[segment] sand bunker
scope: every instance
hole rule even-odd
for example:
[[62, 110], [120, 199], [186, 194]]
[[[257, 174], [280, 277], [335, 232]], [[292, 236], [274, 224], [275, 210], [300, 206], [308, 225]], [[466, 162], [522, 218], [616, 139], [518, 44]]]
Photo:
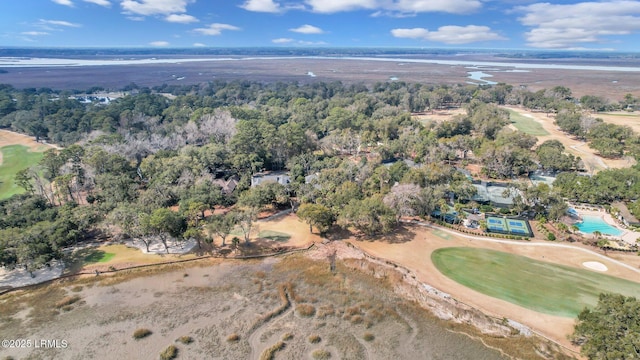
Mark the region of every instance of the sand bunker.
[[588, 261], [590, 262], [586, 262], [582, 263], [583, 266], [589, 269], [597, 271], [604, 272], [608, 270], [607, 266], [599, 262], [593, 261]]

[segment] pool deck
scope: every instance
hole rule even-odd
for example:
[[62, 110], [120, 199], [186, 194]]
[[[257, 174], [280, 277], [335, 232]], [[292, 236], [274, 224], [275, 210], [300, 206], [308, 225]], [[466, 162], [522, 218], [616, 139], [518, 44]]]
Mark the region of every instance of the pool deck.
[[[620, 239], [627, 243], [632, 245], [636, 244], [636, 240], [640, 237], [640, 233], [632, 231], [627, 228], [614, 218], [608, 213], [604, 209], [600, 210], [589, 210], [582, 208], [575, 208], [580, 216], [588, 215], [589, 216], [597, 216], [601, 218], [608, 224], [615, 227], [620, 230], [624, 231], [622, 235], [618, 236], [608, 235], [604, 235], [604, 238], [609, 239]], [[590, 237], [592, 234], [583, 234]]]

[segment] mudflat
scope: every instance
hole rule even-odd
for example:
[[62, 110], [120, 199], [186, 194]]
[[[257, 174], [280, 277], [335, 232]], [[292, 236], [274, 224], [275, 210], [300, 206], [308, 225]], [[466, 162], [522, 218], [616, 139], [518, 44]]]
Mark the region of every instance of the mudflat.
[[[400, 81], [450, 85], [476, 83], [469, 78], [470, 65], [455, 65], [407, 62], [400, 58], [396, 61], [375, 61], [364, 59], [315, 58], [256, 58], [239, 61], [209, 61], [180, 63], [61, 67], [6, 68], [7, 73], [0, 74], [0, 83], [10, 84], [18, 88], [45, 87], [56, 89], [86, 89], [97, 86], [113, 89], [119, 89], [132, 83], [142, 86], [198, 84], [218, 80], [243, 80], [273, 82], [277, 81], [307, 83], [341, 81], [345, 83], [358, 83], [373, 84], [377, 82]], [[509, 84], [534, 91], [561, 86], [571, 88], [574, 97], [593, 95], [619, 100], [629, 93], [640, 96], [640, 72], [620, 71], [540, 68], [523, 71], [509, 71], [509, 66], [497, 70], [483, 69], [484, 72], [492, 75], [491, 81]], [[519, 61], [490, 57], [465, 57], [469, 61], [509, 61], [515, 65]], [[566, 60], [567, 64], [585, 65], [579, 59], [572, 62]], [[616, 65], [638, 65], [634, 63]]]
[[[116, 275], [93, 277], [40, 287], [27, 293], [6, 295], [0, 298], [0, 337], [4, 339], [28, 339], [40, 344], [40, 340], [58, 340], [58, 348], [37, 347], [3, 349], [3, 354], [21, 358], [92, 359], [121, 358], [154, 358], [170, 345], [177, 347], [180, 358], [241, 359], [257, 359], [271, 352], [277, 352], [277, 358], [289, 359], [322, 358], [361, 359], [365, 358], [390, 359], [445, 358], [504, 359], [502, 354], [471, 338], [479, 335], [470, 327], [448, 323], [435, 319], [418, 306], [393, 293], [388, 281], [373, 278], [337, 260], [333, 272], [327, 258], [315, 260], [300, 254], [249, 262], [206, 260], [198, 266], [177, 265]], [[536, 358], [534, 346], [523, 346], [529, 350], [515, 355], [521, 358]], [[516, 339], [489, 340], [521, 344]], [[136, 331], [147, 336], [134, 339]]]

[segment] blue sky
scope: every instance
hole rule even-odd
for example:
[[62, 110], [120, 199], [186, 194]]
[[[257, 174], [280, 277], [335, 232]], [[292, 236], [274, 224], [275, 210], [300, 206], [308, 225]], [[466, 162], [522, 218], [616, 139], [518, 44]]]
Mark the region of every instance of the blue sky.
[[242, 47], [265, 46], [364, 47], [440, 47], [535, 49], [588, 49], [630, 51], [640, 51], [640, 1], [558, 1], [538, 2], [526, 0], [2, 0], [0, 4], [0, 46], [57, 47]]

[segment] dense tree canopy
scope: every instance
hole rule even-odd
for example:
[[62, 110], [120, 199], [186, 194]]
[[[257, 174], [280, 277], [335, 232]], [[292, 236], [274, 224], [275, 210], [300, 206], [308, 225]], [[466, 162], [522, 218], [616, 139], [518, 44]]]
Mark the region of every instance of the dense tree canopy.
[[617, 294], [601, 294], [597, 306], [592, 309], [587, 308], [580, 313], [572, 338], [575, 343], [581, 345], [581, 353], [591, 359], [615, 360], [634, 359], [640, 358], [640, 301], [633, 297], [627, 297]]
[[[556, 141], [548, 141], [536, 147], [536, 138], [507, 128], [510, 114], [498, 105], [508, 104], [557, 113], [556, 122], [566, 133], [587, 140], [590, 146], [606, 157], [640, 156], [640, 138], [627, 127], [602, 123], [592, 111], [634, 106], [639, 100], [629, 95], [618, 104], [594, 97], [572, 98], [571, 90], [561, 87], [533, 92], [501, 83], [493, 86], [412, 84], [401, 82], [378, 83], [371, 85], [316, 82], [308, 84], [216, 81], [197, 85], [164, 85], [152, 89], [129, 85], [124, 96], [108, 101], [96, 101], [92, 93], [103, 89], [88, 89], [82, 97], [95, 101], [78, 101], [81, 92], [66, 92], [43, 89], [21, 89], [0, 85], [0, 128], [21, 132], [62, 145], [64, 150], [48, 150], [39, 164], [18, 173], [15, 181], [26, 193], [0, 203], [0, 256], [3, 266], [27, 265], [33, 268], [61, 255], [60, 249], [87, 237], [99, 229], [146, 241], [160, 239], [163, 243], [183, 237], [205, 240], [203, 226], [224, 239], [236, 225], [248, 241], [257, 212], [266, 207], [283, 208], [301, 203], [299, 216], [322, 233], [335, 222], [370, 235], [392, 230], [400, 216], [427, 216], [446, 198], [470, 199], [476, 191], [461, 169], [470, 164], [480, 167], [484, 176], [499, 179], [521, 178], [538, 168], [560, 172], [555, 189], [525, 188], [517, 206], [539, 212], [552, 219], [563, 213], [562, 198], [601, 203], [615, 200], [634, 201], [640, 191], [639, 168], [602, 171], [591, 178], [575, 174], [581, 164]], [[292, 182], [286, 186], [273, 183], [250, 187], [253, 172], [287, 170]], [[428, 113], [459, 106], [465, 111], [448, 121], [416, 120], [410, 112]], [[236, 206], [230, 216], [207, 221], [204, 214], [221, 206]]]

